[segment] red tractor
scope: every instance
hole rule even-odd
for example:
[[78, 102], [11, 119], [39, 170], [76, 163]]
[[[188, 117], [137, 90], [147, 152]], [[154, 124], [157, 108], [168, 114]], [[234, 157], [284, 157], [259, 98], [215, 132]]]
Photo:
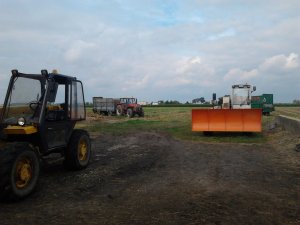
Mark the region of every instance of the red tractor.
[[137, 99], [135, 98], [120, 98], [120, 102], [117, 104], [116, 113], [118, 116], [125, 115], [126, 115], [130, 118], [135, 117], [133, 116], [138, 115], [139, 117], [143, 117], [144, 116], [144, 112], [143, 109], [140, 104], [137, 104]]

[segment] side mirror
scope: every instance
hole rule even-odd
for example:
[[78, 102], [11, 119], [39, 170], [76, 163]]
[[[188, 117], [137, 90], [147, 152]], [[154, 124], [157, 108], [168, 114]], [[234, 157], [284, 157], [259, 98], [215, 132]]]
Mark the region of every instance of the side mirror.
[[253, 91], [256, 91], [256, 86], [253, 86]]

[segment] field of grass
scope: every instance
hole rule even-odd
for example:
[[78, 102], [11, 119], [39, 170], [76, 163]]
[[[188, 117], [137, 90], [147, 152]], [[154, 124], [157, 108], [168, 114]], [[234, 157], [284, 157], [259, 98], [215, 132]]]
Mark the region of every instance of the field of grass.
[[[125, 117], [119, 117], [113, 116], [109, 117], [105, 116], [98, 116], [91, 111], [91, 109], [88, 110], [88, 116], [92, 119], [78, 125], [79, 127], [83, 127], [91, 132], [96, 132], [100, 134], [104, 134], [121, 135], [125, 133], [133, 133], [142, 131], [146, 132], [151, 131], [159, 132], [167, 134], [177, 139], [193, 141], [214, 142], [227, 142], [250, 143], [263, 143], [267, 140], [263, 133], [242, 133], [238, 132], [232, 133], [216, 132], [208, 136], [203, 134], [203, 132], [191, 132], [191, 111], [193, 107], [145, 107], [145, 118], [135, 118], [129, 119]], [[272, 122], [275, 116], [263, 117], [263, 126], [267, 126]]]
[[[89, 118], [87, 121], [79, 123], [77, 127], [83, 127], [91, 132], [95, 132], [104, 134], [121, 135], [125, 133], [133, 133], [143, 131], [154, 131], [168, 134], [173, 137], [183, 140], [214, 142], [231, 142], [254, 143], [260, 143], [264, 142], [268, 139], [264, 133], [255, 133], [251, 134], [247, 133], [214, 133], [210, 136], [206, 136], [201, 132], [191, 132], [191, 111], [193, 107], [144, 107], [145, 117], [141, 118], [136, 117], [129, 120], [127, 117], [107, 116], [99, 116], [93, 113], [91, 108], [86, 109]], [[300, 119], [300, 107], [276, 107], [276, 111], [272, 112], [271, 116], [264, 116], [262, 121], [264, 131], [274, 120], [276, 115], [284, 115]]]
[[295, 118], [300, 119], [300, 107], [276, 107], [275, 109], [276, 111], [272, 113], [275, 115], [283, 115]]

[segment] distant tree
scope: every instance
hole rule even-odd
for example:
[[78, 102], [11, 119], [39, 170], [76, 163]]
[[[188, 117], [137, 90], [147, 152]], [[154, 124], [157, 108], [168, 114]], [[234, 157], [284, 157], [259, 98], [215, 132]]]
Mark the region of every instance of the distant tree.
[[85, 102], [85, 106], [88, 107], [94, 106], [93, 105], [93, 103], [89, 102]]
[[190, 104], [188, 101], [184, 104], [188, 104], [186, 105]]
[[180, 102], [176, 100], [172, 100], [171, 99], [170, 104], [180, 104]]
[[300, 104], [300, 100], [295, 99], [294, 101], [293, 99], [293, 104]]
[[205, 98], [204, 97], [200, 97], [200, 98], [193, 99], [192, 102], [193, 104], [197, 104], [201, 103], [201, 104], [205, 103]]
[[198, 100], [200, 100], [201, 104], [205, 103], [205, 99], [206, 98], [202, 97]]

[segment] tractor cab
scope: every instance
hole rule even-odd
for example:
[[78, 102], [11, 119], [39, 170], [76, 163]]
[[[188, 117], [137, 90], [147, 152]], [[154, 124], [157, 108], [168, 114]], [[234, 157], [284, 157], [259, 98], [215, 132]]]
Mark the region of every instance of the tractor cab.
[[[40, 147], [42, 152], [46, 152], [53, 149], [67, 146], [67, 142], [75, 125], [76, 121], [85, 120], [85, 110], [82, 83], [74, 77], [67, 76], [53, 73], [49, 73], [44, 69], [40, 75], [28, 74], [19, 73], [17, 70], [13, 70], [5, 101], [3, 107], [3, 111], [0, 120], [5, 133], [8, 139], [33, 142]], [[38, 140], [39, 144], [35, 141]]]
[[237, 85], [232, 85], [232, 95], [231, 104], [233, 109], [243, 108], [248, 109], [252, 108], [251, 107], [251, 93], [256, 90], [256, 87], [254, 86], [252, 87], [251, 85], [247, 84], [241, 84]]

